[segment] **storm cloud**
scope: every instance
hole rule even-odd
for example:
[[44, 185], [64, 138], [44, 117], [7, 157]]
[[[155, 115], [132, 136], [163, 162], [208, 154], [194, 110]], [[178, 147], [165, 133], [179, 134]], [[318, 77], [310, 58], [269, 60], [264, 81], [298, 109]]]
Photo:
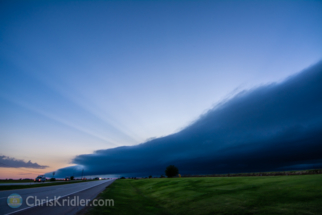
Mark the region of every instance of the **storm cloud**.
[[291, 77], [280, 83], [274, 83], [243, 91], [227, 101], [220, 103], [203, 115], [193, 123], [177, 133], [164, 137], [153, 139], [136, 146], [127, 146], [95, 151], [94, 153], [76, 156], [72, 161], [76, 166], [60, 169], [57, 173], [62, 175], [77, 171], [78, 176], [84, 168], [87, 175], [110, 174], [144, 175], [149, 174], [163, 174], [166, 167], [171, 164], [176, 165], [182, 174], [199, 174], [245, 172], [258, 171], [272, 171], [296, 169], [317, 168], [322, 167], [322, 62], [319, 63]]
[[2, 155], [1, 157], [0, 155], [0, 167], [9, 168], [27, 168], [40, 169], [44, 169], [48, 167], [49, 166], [40, 165], [37, 163], [33, 163], [30, 161], [26, 162], [23, 160], [21, 160], [6, 156]]

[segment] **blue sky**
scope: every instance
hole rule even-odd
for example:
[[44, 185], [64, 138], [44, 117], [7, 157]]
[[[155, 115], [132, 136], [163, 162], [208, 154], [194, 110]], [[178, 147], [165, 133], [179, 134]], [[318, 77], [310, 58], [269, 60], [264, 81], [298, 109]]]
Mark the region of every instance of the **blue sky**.
[[[76, 155], [91, 153], [96, 150], [113, 148], [119, 146], [130, 146], [145, 142], [149, 138], [162, 137], [179, 131], [189, 125], [201, 115], [223, 100], [230, 98], [241, 91], [273, 82], [280, 82], [286, 78], [318, 62], [322, 55], [322, 1], [316, 1], [120, 1], [99, 1], [95, 2], [85, 1], [0, 1], [0, 139], [1, 155], [17, 159], [30, 160], [47, 167], [46, 172], [70, 165]], [[28, 173], [30, 169], [7, 169], [3, 177]], [[40, 173], [44, 170], [32, 169], [33, 174]]]

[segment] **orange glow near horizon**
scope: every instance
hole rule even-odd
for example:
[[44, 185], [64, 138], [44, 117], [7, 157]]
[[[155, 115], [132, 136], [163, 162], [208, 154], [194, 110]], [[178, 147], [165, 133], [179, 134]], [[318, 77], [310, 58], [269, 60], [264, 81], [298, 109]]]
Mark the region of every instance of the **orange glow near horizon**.
[[20, 168], [0, 168], [0, 179], [18, 179], [22, 178], [22, 179], [26, 178], [30, 178], [32, 179], [36, 177], [38, 176], [36, 175], [44, 174], [44, 172], [48, 172], [48, 170], [42, 169], [38, 169]]
[[51, 168], [41, 169], [23, 168], [8, 168], [0, 167], [0, 179], [18, 179], [23, 178], [21, 179], [28, 178], [33, 179], [37, 177], [38, 175], [42, 175], [46, 173], [55, 171], [61, 167]]

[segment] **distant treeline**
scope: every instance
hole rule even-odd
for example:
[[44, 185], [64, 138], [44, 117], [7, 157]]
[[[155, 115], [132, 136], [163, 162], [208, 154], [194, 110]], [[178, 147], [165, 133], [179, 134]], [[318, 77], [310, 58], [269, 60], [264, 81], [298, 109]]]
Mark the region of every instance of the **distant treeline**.
[[189, 174], [183, 175], [180, 177], [236, 177], [255, 176], [279, 176], [298, 175], [305, 175], [318, 174], [322, 174], [322, 169], [311, 169], [313, 170], [308, 170], [292, 171], [288, 171], [270, 172], [263, 172], [245, 173], [237, 173], [219, 174], [200, 175], [191, 175]]
[[8, 179], [0, 179], [0, 181], [7, 181], [11, 180], [9, 181], [13, 180], [17, 181], [15, 180], [24, 181], [33, 181], [33, 179], [26, 178], [24, 179], [20, 178], [22, 179], [16, 179], [8, 178], [10, 179], [6, 178]]

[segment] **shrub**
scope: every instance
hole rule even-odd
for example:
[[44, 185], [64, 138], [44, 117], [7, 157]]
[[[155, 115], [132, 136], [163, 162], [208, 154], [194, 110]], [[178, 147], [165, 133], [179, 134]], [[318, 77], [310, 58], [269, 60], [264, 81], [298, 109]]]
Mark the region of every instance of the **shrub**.
[[50, 181], [56, 181], [56, 179], [55, 178], [51, 178]]
[[178, 172], [178, 168], [173, 165], [171, 165], [167, 167], [165, 171], [165, 173], [167, 176], [168, 177], [173, 177], [177, 175], [178, 175], [179, 171]]

